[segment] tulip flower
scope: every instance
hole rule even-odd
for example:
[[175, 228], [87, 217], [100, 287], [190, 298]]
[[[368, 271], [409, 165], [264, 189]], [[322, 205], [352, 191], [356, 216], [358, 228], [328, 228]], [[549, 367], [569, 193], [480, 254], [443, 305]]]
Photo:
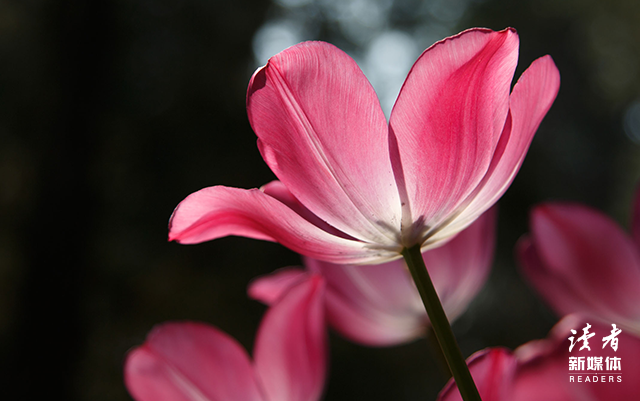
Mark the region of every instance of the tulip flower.
[[250, 81], [247, 96], [247, 110], [250, 123], [258, 138], [258, 146], [264, 159], [279, 180], [259, 189], [248, 190], [218, 186], [203, 189], [190, 195], [177, 206], [170, 221], [169, 239], [188, 244], [234, 235], [278, 242], [301, 254], [317, 259], [340, 264], [373, 264], [399, 258], [403, 250], [417, 246], [424, 250], [436, 247], [466, 227], [498, 200], [510, 184], [522, 162], [534, 133], [554, 100], [559, 87], [559, 74], [550, 56], [540, 57], [525, 71], [511, 93], [510, 88], [517, 61], [519, 41], [515, 30], [470, 29], [434, 44], [418, 58], [407, 77], [387, 123], [374, 90], [352, 58], [332, 45], [322, 42], [306, 42], [291, 47], [272, 57], [267, 64], [256, 71]]
[[[609, 335], [612, 326], [594, 322], [577, 315], [569, 315], [562, 319], [552, 330], [547, 339], [530, 342], [521, 346], [513, 352], [503, 348], [493, 348], [478, 352], [469, 358], [469, 367], [480, 392], [483, 401], [617, 401], [637, 399], [639, 389], [637, 379], [640, 375], [640, 338], [623, 332], [618, 335], [618, 351], [613, 350], [608, 343], [603, 349], [601, 338]], [[596, 334], [590, 341], [590, 349], [579, 350], [577, 346], [569, 352], [571, 330], [580, 331], [587, 323], [591, 323], [590, 332]], [[451, 380], [438, 397], [438, 401], [451, 401], [460, 400], [460, 396], [454, 384]], [[589, 370], [589, 357], [602, 358], [602, 370]], [[583, 357], [584, 367], [578, 365], [579, 371], [570, 370], [570, 357]], [[607, 358], [620, 358], [620, 370], [608, 369]]]
[[220, 400], [229, 401], [317, 401], [321, 396], [325, 381], [327, 345], [323, 303], [324, 285], [323, 278], [313, 275], [291, 287], [266, 313], [257, 334], [254, 349], [254, 359], [252, 363], [243, 347], [232, 338], [218, 329], [201, 323], [187, 322], [165, 323], [154, 328], [143, 345], [128, 353], [124, 369], [125, 384], [136, 401]]
[[169, 226], [169, 239], [184, 243], [197, 243], [229, 235], [236, 235], [278, 242], [301, 254], [328, 262], [342, 264], [375, 264], [405, 257], [453, 376], [468, 382], [460, 387], [469, 400], [479, 398], [419, 251], [438, 247], [473, 222], [503, 195], [520, 167], [534, 133], [556, 96], [560, 81], [558, 71], [549, 55], [537, 59], [522, 75], [510, 94], [511, 83], [517, 62], [519, 39], [513, 28], [497, 32], [477, 27], [440, 41], [422, 53], [409, 72], [387, 123], [373, 88], [352, 58], [332, 45], [322, 42], [305, 42], [281, 51], [255, 72], [250, 81], [247, 96], [247, 110], [250, 123], [256, 134], [261, 155], [279, 180], [260, 189], [247, 190], [218, 186], [202, 189], [183, 200], [174, 211]]
[[[314, 274], [322, 275], [326, 282], [325, 304], [327, 320], [338, 332], [353, 341], [366, 345], [385, 346], [408, 342], [425, 335], [430, 323], [418, 293], [403, 259], [376, 265], [339, 265], [304, 257], [305, 270], [298, 268], [286, 268], [254, 280], [249, 287], [249, 296], [269, 304], [276, 302], [288, 288]], [[423, 253], [424, 260], [450, 322], [463, 312], [487, 279], [493, 257], [497, 211], [495, 207], [485, 213], [472, 224], [443, 246]]]
[[517, 248], [519, 257], [524, 274], [551, 307], [561, 315], [575, 312], [594, 317], [604, 323], [615, 322], [621, 327], [640, 335], [640, 191], [636, 198], [631, 237], [626, 233], [610, 218], [594, 209], [576, 203], [546, 203], [533, 209], [530, 221], [531, 233], [520, 241]]

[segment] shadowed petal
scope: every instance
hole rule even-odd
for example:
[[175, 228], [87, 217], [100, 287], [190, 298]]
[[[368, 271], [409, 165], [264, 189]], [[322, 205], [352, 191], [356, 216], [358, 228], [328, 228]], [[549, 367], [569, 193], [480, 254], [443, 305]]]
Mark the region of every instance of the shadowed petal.
[[[383, 264], [358, 266], [333, 264], [310, 258], [303, 258], [308, 272], [293, 268], [280, 269], [272, 274], [257, 278], [249, 286], [249, 296], [268, 304], [273, 303], [290, 287], [307, 278], [310, 273], [320, 274], [326, 280], [327, 286], [325, 301], [327, 319], [332, 327], [352, 341], [372, 346], [386, 346], [411, 341], [425, 334], [429, 322], [418, 293], [403, 259]], [[488, 275], [492, 259], [495, 239], [496, 208], [483, 215], [473, 224], [442, 247], [423, 253], [423, 257], [448, 316], [452, 320], [463, 312], [484, 283]]]
[[220, 400], [239, 401], [264, 401], [259, 389], [248, 357], [244, 349], [231, 337], [211, 326], [190, 322], [166, 323], [158, 326], [149, 334], [145, 343], [128, 354], [124, 371], [126, 386], [132, 396], [139, 401], [216, 401]]
[[575, 292], [571, 284], [566, 282], [553, 274], [540, 258], [540, 254], [531, 238], [525, 236], [519, 240], [516, 246], [516, 250], [522, 270], [528, 280], [542, 297], [553, 305], [560, 315], [563, 315], [569, 311], [578, 311], [584, 309], [584, 301], [579, 292]]
[[[511, 401], [537, 401], [541, 400], [550, 401], [595, 401], [583, 387], [567, 386], [568, 380], [569, 345], [570, 329], [580, 330], [584, 326], [575, 315], [566, 317], [554, 326], [547, 338], [528, 342], [517, 348], [514, 353], [519, 363], [518, 373], [511, 384], [513, 389]], [[587, 356], [577, 354], [573, 356]]]
[[424, 334], [428, 320], [417, 291], [403, 260], [398, 260], [384, 264], [364, 266], [338, 265], [313, 259], [305, 258], [305, 265], [311, 271], [321, 274], [327, 282], [326, 306], [327, 310], [327, 318], [333, 328], [351, 340], [363, 344], [375, 346], [392, 345], [412, 340]]
[[[603, 324], [575, 315], [568, 315], [553, 327], [547, 339], [526, 343], [514, 352], [519, 364], [518, 370], [513, 385], [512, 401], [586, 401], [630, 400], [637, 398], [638, 385], [637, 378], [640, 374], [640, 338], [631, 335], [623, 329], [618, 336], [619, 343], [617, 352], [608, 345], [603, 348], [601, 338], [611, 334], [612, 324]], [[570, 356], [583, 357], [586, 362], [589, 357], [602, 357], [603, 369], [596, 373], [612, 373], [613, 381], [607, 376], [598, 375], [598, 381], [593, 383], [593, 374], [582, 374], [582, 382], [577, 384], [577, 377], [570, 383], [568, 363]], [[587, 322], [591, 324], [590, 333], [597, 334], [589, 341], [591, 350], [585, 349], [578, 351], [577, 346], [570, 352], [568, 338], [573, 335], [570, 330], [573, 329], [581, 333]], [[622, 370], [618, 372], [606, 371], [606, 361], [607, 357], [620, 357]], [[618, 374], [622, 374], [621, 382], [616, 381]], [[589, 376], [591, 382], [585, 382], [585, 376]], [[606, 378], [605, 382], [601, 381], [602, 377]]]
[[[381, 346], [407, 342], [425, 334], [429, 321], [415, 286], [403, 260], [372, 266], [353, 266], [337, 265], [306, 258], [305, 264], [309, 270], [322, 274], [327, 279], [327, 294], [326, 298], [328, 319], [333, 327], [350, 339], [363, 344]], [[496, 209], [492, 209], [482, 216], [468, 228], [441, 247], [423, 253], [423, 258], [448, 317], [452, 321], [463, 312], [485, 282], [490, 270], [495, 242]]]
[[332, 45], [321, 42], [305, 42], [292, 47], [271, 58], [268, 63], [254, 74], [249, 85], [247, 100], [247, 109], [250, 122], [259, 139], [258, 143], [263, 157], [272, 170], [298, 200], [322, 220], [353, 237], [376, 244], [395, 245], [400, 231], [401, 208], [388, 151], [386, 121], [373, 89], [355, 62], [346, 54]]
[[[502, 348], [491, 348], [476, 353], [470, 357], [467, 362], [470, 371], [483, 401], [511, 401], [510, 395], [511, 385], [516, 369], [517, 361], [509, 350]], [[453, 378], [449, 382], [439, 395], [438, 401], [461, 401], [462, 399]]]
[[355, 238], [351, 237], [326, 223], [304, 206], [286, 187], [282, 182], [275, 180], [261, 187], [261, 190], [266, 194], [273, 197], [286, 205], [302, 217], [314, 225], [329, 233], [339, 237], [352, 240], [357, 241]]
[[524, 273], [556, 311], [561, 314], [581, 312], [606, 322], [614, 320], [618, 324], [632, 329], [640, 333], [640, 272], [640, 256], [634, 242], [609, 218], [596, 210], [577, 204], [554, 203], [541, 205], [534, 209], [531, 215], [531, 239], [520, 246], [520, 256]]
[[321, 277], [314, 275], [292, 287], [266, 312], [257, 335], [254, 350], [255, 369], [265, 391], [268, 401], [318, 401], [322, 392], [326, 374], [327, 352], [326, 326], [324, 316], [324, 294], [325, 284]]
[[487, 172], [506, 120], [509, 107], [509, 91], [518, 56], [518, 37], [513, 29], [496, 32], [484, 29], [472, 29], [435, 44], [424, 52], [411, 69], [391, 114], [390, 131], [391, 156], [400, 189], [402, 201], [406, 203], [403, 216], [403, 225], [419, 222], [416, 227], [422, 232], [402, 233], [410, 235], [405, 241], [419, 241], [424, 233], [423, 226], [427, 228], [436, 225], [449, 216], [475, 189]]
[[292, 287], [309, 278], [309, 273], [299, 268], [282, 268], [271, 274], [258, 277], [251, 282], [248, 287], [248, 296], [270, 306], [278, 300]]
[[409, 341], [424, 334], [427, 318], [416, 289], [402, 260], [376, 265], [357, 266], [333, 264], [305, 257], [306, 271], [293, 268], [285, 268], [268, 275], [259, 277], [250, 284], [248, 292], [250, 297], [267, 304], [272, 304], [293, 285], [308, 278], [310, 274], [316, 273], [322, 275], [327, 284], [325, 303], [327, 319], [331, 326], [343, 335], [358, 343], [375, 346], [391, 345]]
[[278, 242], [299, 253], [342, 263], [362, 263], [399, 257], [396, 252], [378, 249], [369, 249], [364, 243], [343, 238], [331, 234], [314, 225], [287, 206], [276, 199], [256, 189], [247, 190], [217, 186], [203, 189], [190, 195], [178, 205], [171, 218], [169, 226], [169, 239], [188, 244], [197, 243], [230, 235], [235, 235]]
[[[483, 401], [597, 401], [628, 400], [637, 398], [638, 385], [636, 379], [640, 373], [640, 339], [623, 331], [618, 336], [619, 342], [617, 352], [608, 345], [603, 348], [601, 338], [609, 335], [612, 327], [595, 322], [576, 315], [568, 315], [555, 325], [546, 339], [531, 341], [517, 348], [513, 354], [507, 350], [499, 348], [493, 348], [478, 352], [469, 358], [468, 364]], [[590, 333], [596, 333], [590, 341], [590, 349], [569, 351], [569, 337], [573, 335], [571, 329], [578, 331], [585, 327], [587, 322], [591, 323]], [[452, 401], [461, 399], [452, 379], [439, 395], [438, 401]], [[582, 380], [579, 384], [576, 376], [580, 373], [569, 371], [569, 360], [570, 356], [583, 357], [585, 361], [585, 369], [581, 369]], [[602, 358], [603, 370], [589, 372], [587, 359], [594, 356]], [[606, 370], [606, 358], [617, 357], [621, 358], [621, 371]], [[575, 376], [573, 382], [569, 381], [571, 375]], [[621, 381], [616, 380], [621, 375]]]
[[498, 207], [494, 206], [483, 214], [468, 227], [444, 245], [438, 248], [423, 252], [423, 258], [450, 322], [454, 320], [465, 311], [467, 307], [485, 283], [491, 270], [495, 248]]

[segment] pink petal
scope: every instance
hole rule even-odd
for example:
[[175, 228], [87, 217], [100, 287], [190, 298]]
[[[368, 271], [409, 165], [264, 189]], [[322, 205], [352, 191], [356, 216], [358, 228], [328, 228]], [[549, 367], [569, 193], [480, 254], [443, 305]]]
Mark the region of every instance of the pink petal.
[[613, 321], [640, 333], [640, 291], [640, 256], [634, 242], [611, 219], [597, 211], [577, 204], [550, 203], [537, 207], [531, 214], [532, 246], [522, 245], [520, 251], [524, 273], [552, 306], [561, 314], [579, 312], [596, 317], [604, 322]]
[[378, 265], [355, 266], [351, 265], [338, 265], [307, 258], [305, 260], [308, 271], [292, 268], [285, 268], [268, 275], [257, 278], [249, 286], [249, 297], [270, 305], [275, 302], [293, 286], [306, 279], [313, 273], [321, 274], [327, 283], [325, 302], [327, 319], [332, 327], [346, 337], [356, 342], [372, 346], [382, 346], [403, 343], [424, 335], [427, 318], [418, 294], [402, 260]]
[[384, 346], [407, 342], [425, 334], [428, 320], [417, 291], [402, 259], [383, 264], [362, 266], [338, 265], [307, 258], [304, 265], [312, 272], [321, 274], [327, 282], [326, 307], [328, 320], [334, 329], [353, 341], [370, 346]]
[[[327, 281], [326, 303], [328, 320], [333, 328], [354, 341], [368, 345], [383, 346], [407, 342], [424, 335], [429, 322], [417, 291], [403, 260], [372, 266], [353, 266], [337, 265], [306, 258], [305, 264], [309, 270], [321, 274]], [[464, 310], [485, 282], [489, 272], [495, 243], [496, 210], [492, 209], [479, 218], [476, 222], [442, 247], [422, 253], [424, 260], [449, 318], [453, 320]]]
[[[516, 368], [516, 360], [509, 350], [501, 348], [491, 348], [476, 353], [469, 358], [467, 363], [478, 390], [483, 401], [511, 401], [510, 394], [511, 384]], [[438, 401], [457, 401], [462, 399], [453, 379], [451, 379], [447, 385], [439, 395]]]
[[216, 328], [198, 323], [184, 322], [182, 323], [166, 323], [154, 328], [143, 345], [130, 352], [127, 357], [124, 370], [125, 383], [131, 395], [138, 401], [214, 401], [220, 400], [239, 401], [263, 401], [248, 357], [244, 349], [233, 339]]
[[257, 335], [254, 350], [255, 368], [269, 401], [315, 401], [320, 398], [323, 388], [326, 374], [327, 354], [327, 342], [324, 315], [324, 280], [318, 276], [312, 276], [292, 287], [266, 312]]
[[511, 184], [521, 166], [534, 135], [542, 120], [551, 106], [559, 90], [560, 78], [558, 70], [550, 56], [544, 56], [534, 61], [531, 65], [522, 75], [516, 84], [510, 98], [510, 114], [500, 139], [488, 172], [474, 193], [469, 197], [470, 203], [454, 221], [450, 223], [446, 230], [435, 237], [446, 236], [450, 232], [465, 226], [498, 200]]
[[321, 42], [305, 42], [288, 49], [271, 58], [268, 63], [254, 74], [249, 85], [247, 100], [247, 108], [250, 122], [259, 139], [258, 143], [264, 159], [278, 177], [300, 202], [313, 213], [330, 225], [351, 236], [370, 243], [385, 246], [397, 246], [401, 215], [400, 202], [388, 152], [386, 122], [375, 93], [356, 63], [346, 54], [332, 45]]
[[379, 249], [370, 249], [364, 243], [343, 238], [329, 233], [314, 225], [281, 202], [257, 189], [249, 190], [217, 186], [203, 189], [190, 195], [178, 205], [171, 218], [169, 226], [169, 240], [175, 240], [181, 243], [189, 244], [202, 242], [230, 235], [236, 235], [265, 240], [276, 241], [298, 253], [343, 263], [361, 263], [398, 257], [397, 252]]
[[[598, 356], [602, 356], [604, 362], [607, 357], [621, 357], [622, 373], [621, 382], [617, 382], [617, 377], [615, 382], [599, 383], [591, 383], [590, 388], [595, 397], [593, 398], [599, 401], [622, 400], [628, 400], [637, 399], [640, 390], [640, 386], [638, 382], [640, 375], [640, 338], [636, 335], [630, 335], [630, 332], [623, 329], [622, 333], [618, 335], [619, 341], [619, 347], [616, 353], [609, 345], [603, 351], [601, 338], [596, 341], [597, 346], [593, 347], [590, 355]], [[612, 327], [609, 323], [598, 330], [596, 337], [603, 337], [611, 334]]]
[[[591, 400], [595, 401], [628, 400], [637, 398], [638, 390], [637, 378], [640, 374], [640, 338], [631, 335], [623, 329], [618, 336], [618, 350], [614, 351], [609, 345], [603, 348], [602, 337], [610, 336], [612, 328], [611, 324], [602, 324], [574, 315], [569, 315], [561, 320], [552, 330], [548, 339], [526, 344], [518, 348], [515, 352], [519, 365], [513, 385], [512, 401], [536, 401], [540, 400], [559, 401], [574, 401]], [[585, 357], [585, 367], [587, 358], [595, 356], [603, 358], [604, 370], [597, 373], [606, 373], [606, 357], [620, 357], [622, 370], [618, 373], [610, 373], [615, 378], [612, 383], [607, 376], [607, 382], [592, 382], [594, 375], [590, 375], [590, 382], [569, 382], [570, 373], [568, 364], [570, 356]], [[580, 335], [587, 322], [591, 324], [589, 332], [597, 334], [589, 340], [590, 350], [586, 349], [580, 350], [577, 346], [569, 353], [569, 337], [573, 335], [570, 330], [576, 330]], [[616, 381], [619, 373], [621, 377], [621, 382]]]
[[566, 282], [553, 274], [541, 259], [540, 254], [531, 238], [525, 236], [519, 240], [516, 246], [516, 252], [523, 272], [528, 281], [534, 287], [544, 300], [551, 303], [554, 308], [560, 315], [584, 309], [584, 301], [578, 291], [577, 294], [571, 284]]
[[289, 289], [304, 280], [308, 279], [308, 273], [301, 269], [297, 268], [282, 268], [273, 273], [256, 278], [249, 284], [248, 291], [248, 296], [265, 304], [271, 305], [281, 298]]
[[[640, 375], [640, 338], [630, 335], [624, 331], [618, 335], [618, 351], [614, 351], [610, 346], [602, 347], [602, 337], [610, 335], [612, 326], [590, 321], [575, 315], [569, 315], [560, 321], [552, 330], [548, 338], [527, 343], [518, 348], [512, 355], [509, 351], [501, 349], [493, 349], [482, 351], [471, 357], [468, 364], [483, 401], [603, 401], [636, 399], [638, 387], [636, 378]], [[580, 382], [569, 382], [572, 372], [576, 381], [576, 373], [569, 371], [569, 356], [585, 357], [585, 369], [587, 358], [595, 356], [601, 357], [606, 369], [606, 357], [621, 357], [622, 372], [610, 374], [615, 380], [609, 383], [609, 375], [606, 375], [607, 381], [602, 383], [599, 375], [599, 382], [593, 382], [594, 375], [590, 374], [590, 382]], [[571, 329], [581, 332], [587, 322], [591, 323], [590, 333], [596, 334], [589, 342], [591, 350], [579, 350], [575, 348], [569, 353]], [[438, 401], [452, 401], [462, 399], [451, 380], [439, 396]], [[617, 377], [620, 373], [622, 381], [618, 382]], [[607, 373], [605, 370], [597, 373]]]
[[[294, 268], [287, 268], [254, 280], [249, 287], [249, 296], [268, 304], [275, 302], [292, 286], [308, 278], [308, 274], [315, 273], [322, 275], [327, 284], [325, 300], [327, 319], [332, 327], [352, 341], [372, 346], [386, 346], [407, 342], [424, 335], [429, 322], [419, 296], [404, 262], [399, 260], [383, 264], [359, 266], [334, 264], [305, 257], [305, 265], [310, 273]], [[442, 247], [424, 253], [423, 256], [448, 316], [452, 320], [462, 313], [484, 283], [489, 273], [495, 241], [495, 225], [497, 213], [495, 207], [483, 215], [473, 224]]]
[[290, 191], [286, 188], [282, 182], [275, 180], [261, 187], [261, 190], [266, 194], [273, 197], [283, 203], [305, 219], [314, 225], [329, 233], [345, 239], [349, 239], [357, 241], [355, 238], [351, 237], [326, 223], [300, 203]]
[[483, 286], [489, 276], [494, 254], [496, 237], [497, 207], [495, 206], [483, 214], [472, 224], [444, 245], [438, 248], [423, 252], [423, 258], [450, 322], [454, 320], [465, 311], [467, 307]]
[[471, 29], [435, 44], [424, 52], [411, 69], [392, 112], [390, 122], [391, 156], [405, 207], [403, 217], [404, 227], [417, 222], [416, 231], [409, 233], [405, 241], [420, 241], [425, 233], [423, 227], [439, 226], [474, 190], [487, 172], [506, 120], [509, 107], [509, 91], [518, 56], [518, 36], [512, 28], [497, 33], [486, 29]]
[[582, 354], [569, 355], [568, 351], [569, 343], [568, 339], [571, 335], [570, 328], [579, 330], [585, 325], [577, 323], [577, 316], [568, 316], [554, 326], [547, 339], [531, 341], [517, 348], [514, 353], [519, 363], [518, 371], [512, 383], [512, 401], [519, 401], [580, 401], [584, 399], [592, 400], [584, 391], [584, 388], [568, 386], [569, 374], [568, 366], [569, 356], [587, 356]]

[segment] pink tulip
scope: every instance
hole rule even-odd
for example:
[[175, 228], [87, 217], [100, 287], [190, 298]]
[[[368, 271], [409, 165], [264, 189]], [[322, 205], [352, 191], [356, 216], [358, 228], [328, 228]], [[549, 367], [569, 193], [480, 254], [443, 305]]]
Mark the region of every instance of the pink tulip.
[[613, 322], [640, 335], [640, 223], [638, 215], [640, 208], [640, 193], [636, 201], [633, 223], [633, 237], [629, 236], [612, 220], [600, 212], [579, 204], [565, 203], [549, 203], [538, 206], [531, 213], [531, 234], [520, 241], [517, 249], [524, 274], [547, 302], [561, 315], [576, 312], [591, 316], [605, 323]]
[[534, 61], [509, 94], [518, 55], [518, 36], [513, 28], [498, 32], [475, 28], [435, 43], [420, 56], [408, 74], [387, 124], [374, 90], [354, 61], [334, 46], [321, 42], [305, 42], [284, 50], [255, 72], [249, 84], [247, 102], [249, 120], [258, 137], [258, 146], [265, 161], [280, 180], [262, 188], [248, 190], [218, 186], [203, 189], [189, 196], [177, 206], [170, 221], [169, 239], [184, 243], [197, 243], [229, 235], [236, 235], [278, 242], [301, 254], [333, 263], [379, 263], [398, 258], [403, 249], [420, 244], [424, 250], [435, 247], [466, 227], [498, 200], [510, 184], [522, 162], [534, 133], [556, 96], [559, 86], [559, 74], [551, 58], [546, 56]]
[[[560, 321], [552, 330], [547, 339], [530, 342], [518, 348], [514, 353], [502, 348], [487, 349], [469, 357], [468, 364], [483, 401], [622, 401], [637, 399], [640, 388], [637, 379], [640, 375], [640, 338], [623, 332], [618, 335], [618, 350], [614, 351], [609, 344], [603, 348], [601, 338], [610, 335], [611, 326], [589, 321], [576, 315], [569, 315]], [[590, 332], [597, 334], [589, 340], [590, 349], [579, 350], [580, 344], [569, 351], [570, 342], [568, 338], [572, 336], [572, 329], [582, 334], [582, 329], [587, 322], [591, 323]], [[460, 400], [460, 396], [454, 384], [451, 380], [438, 397], [438, 401], [451, 401]], [[581, 373], [569, 369], [569, 357], [584, 357], [584, 366]], [[588, 370], [588, 357], [602, 357], [603, 370]], [[612, 371], [607, 369], [606, 357], [620, 358], [621, 371]]]
[[[508, 349], [502, 348], [492, 348], [480, 351], [474, 354], [467, 359], [468, 366], [483, 401], [511, 401], [512, 383], [517, 364], [516, 359]], [[450, 380], [438, 396], [438, 401], [458, 401], [462, 399], [454, 381]]]
[[324, 291], [324, 280], [318, 276], [311, 276], [291, 288], [266, 313], [258, 331], [254, 348], [254, 363], [251, 362], [245, 350], [232, 338], [214, 327], [200, 323], [184, 322], [162, 324], [152, 330], [145, 343], [128, 354], [124, 368], [125, 382], [130, 393], [137, 401], [172, 401], [203, 400], [246, 401], [315, 401], [320, 398], [325, 381], [327, 345], [323, 303]]
[[[325, 298], [326, 315], [330, 325], [343, 335], [358, 343], [377, 346], [392, 345], [410, 341], [424, 335], [429, 325], [429, 321], [414, 283], [403, 260], [399, 260], [371, 266], [337, 265], [305, 257], [306, 271], [298, 268], [287, 268], [257, 279], [249, 286], [249, 295], [268, 304], [275, 302], [292, 285], [314, 274], [324, 277], [327, 287]], [[490, 270], [495, 241], [495, 226], [497, 211], [494, 207], [481, 216], [478, 220], [443, 246], [423, 253], [423, 257], [448, 317], [452, 321], [463, 312], [485, 282]]]

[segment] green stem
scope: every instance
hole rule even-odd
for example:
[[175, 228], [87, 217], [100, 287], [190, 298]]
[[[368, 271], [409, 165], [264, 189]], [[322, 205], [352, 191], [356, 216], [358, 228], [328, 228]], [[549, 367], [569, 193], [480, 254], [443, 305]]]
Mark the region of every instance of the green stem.
[[462, 397], [463, 401], [482, 401], [453, 333], [450, 325], [424, 263], [419, 244], [409, 248], [405, 248], [402, 253], [420, 294], [438, 342]]
[[444, 380], [447, 381], [452, 378], [451, 372], [448, 365], [447, 361], [443, 353], [439, 342], [436, 337], [433, 327], [429, 326], [428, 331], [426, 335], [426, 339], [435, 358], [440, 369], [440, 373], [441, 373]]

